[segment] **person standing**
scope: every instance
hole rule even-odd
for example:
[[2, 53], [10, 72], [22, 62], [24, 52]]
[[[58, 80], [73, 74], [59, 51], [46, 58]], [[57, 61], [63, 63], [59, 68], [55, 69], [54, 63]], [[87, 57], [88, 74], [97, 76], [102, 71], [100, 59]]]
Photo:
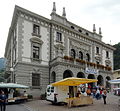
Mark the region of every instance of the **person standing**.
[[4, 94], [4, 91], [1, 91], [0, 98], [1, 111], [6, 111], [7, 96]]
[[103, 89], [102, 96], [103, 96], [104, 104], [106, 104], [106, 101], [107, 93], [106, 89]]
[[89, 97], [91, 95], [91, 91], [89, 87], [86, 92]]

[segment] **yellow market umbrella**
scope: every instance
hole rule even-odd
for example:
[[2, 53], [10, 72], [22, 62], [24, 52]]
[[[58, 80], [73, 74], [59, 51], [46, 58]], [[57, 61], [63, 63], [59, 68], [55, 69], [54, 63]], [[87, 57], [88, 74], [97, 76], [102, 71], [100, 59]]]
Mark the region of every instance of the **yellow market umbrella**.
[[66, 78], [57, 82], [50, 84], [53, 86], [79, 86], [77, 85], [88, 83], [96, 82], [99, 80], [93, 79], [79, 78], [71, 77], [70, 78]]

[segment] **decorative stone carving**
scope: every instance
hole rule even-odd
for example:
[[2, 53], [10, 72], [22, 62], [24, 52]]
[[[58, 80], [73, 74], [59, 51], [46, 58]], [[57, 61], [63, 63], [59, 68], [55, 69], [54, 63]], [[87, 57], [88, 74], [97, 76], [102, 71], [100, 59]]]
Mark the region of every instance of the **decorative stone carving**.
[[111, 61], [109, 60], [105, 60], [106, 65], [107, 64], [111, 64]]
[[66, 48], [61, 44], [59, 43], [55, 45], [54, 44], [55, 48], [64, 50]]
[[30, 40], [31, 42], [35, 42], [41, 44], [43, 44], [43, 42], [40, 38], [36, 37], [32, 37]]

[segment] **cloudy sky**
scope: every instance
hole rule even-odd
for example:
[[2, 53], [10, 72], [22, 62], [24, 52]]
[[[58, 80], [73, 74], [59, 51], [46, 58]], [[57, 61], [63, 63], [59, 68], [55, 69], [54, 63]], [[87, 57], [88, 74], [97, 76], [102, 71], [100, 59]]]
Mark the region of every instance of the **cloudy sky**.
[[62, 10], [64, 6], [66, 9], [66, 14], [67, 20], [82, 27], [88, 29], [86, 30], [92, 31], [94, 23], [96, 26], [96, 31], [98, 34], [98, 30], [100, 26], [102, 30], [102, 34], [103, 38], [102, 41], [108, 44], [108, 43], [112, 45], [117, 44], [120, 40], [120, 0], [1, 0], [0, 7], [0, 57], [4, 57], [5, 46], [6, 44], [8, 33], [9, 28], [11, 23], [12, 18], [15, 5], [17, 5], [33, 12], [43, 16], [50, 19], [50, 14], [52, 10], [53, 2], [56, 2], [56, 13], [60, 15], [62, 15]]

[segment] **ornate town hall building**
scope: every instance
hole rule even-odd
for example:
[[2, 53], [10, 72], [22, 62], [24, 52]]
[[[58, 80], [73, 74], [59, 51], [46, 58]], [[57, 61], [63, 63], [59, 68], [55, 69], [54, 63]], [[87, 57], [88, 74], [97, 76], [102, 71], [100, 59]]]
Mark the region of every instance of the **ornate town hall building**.
[[83, 78], [98, 79], [98, 82], [94, 85], [103, 85], [108, 87], [107, 81], [112, 79], [113, 61], [113, 54], [114, 48], [110, 45], [106, 44], [102, 41], [101, 28], [99, 28], [99, 33], [96, 33], [95, 25], [93, 25], [93, 33], [67, 20], [66, 15], [65, 8], [63, 8], [63, 12], [62, 16], [56, 14], [56, 7], [54, 2], [53, 5], [53, 9], [51, 15], [51, 19], [48, 19], [39, 15], [22, 8], [18, 6], [15, 6], [13, 17], [8, 35], [5, 52], [5, 56], [7, 59], [7, 65], [6, 72], [5, 76], [8, 82], [15, 82], [30, 86], [30, 92], [39, 95], [45, 92], [45, 89], [48, 84], [68, 77], [76, 77]]

